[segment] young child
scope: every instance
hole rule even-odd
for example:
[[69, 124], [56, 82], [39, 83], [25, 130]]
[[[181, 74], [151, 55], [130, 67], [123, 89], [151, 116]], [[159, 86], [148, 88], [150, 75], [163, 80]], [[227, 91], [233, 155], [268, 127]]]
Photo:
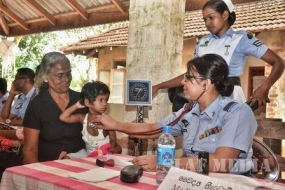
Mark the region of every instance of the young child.
[[[84, 85], [80, 94], [80, 100], [75, 104], [65, 110], [59, 117], [61, 121], [68, 123], [74, 123], [78, 122], [83, 123], [82, 137], [85, 142], [85, 148], [75, 153], [70, 153], [65, 156], [65, 158], [79, 158], [96, 156], [111, 153], [121, 153], [122, 149], [121, 149], [120, 145], [117, 144], [116, 133], [115, 131], [109, 131], [96, 128], [96, 124], [89, 121], [92, 116], [98, 115], [102, 115], [106, 111], [108, 99], [109, 99], [110, 91], [107, 85], [99, 81], [94, 82], [89, 82]], [[87, 106], [89, 111], [85, 116], [84, 114], [74, 113], [78, 109]]]

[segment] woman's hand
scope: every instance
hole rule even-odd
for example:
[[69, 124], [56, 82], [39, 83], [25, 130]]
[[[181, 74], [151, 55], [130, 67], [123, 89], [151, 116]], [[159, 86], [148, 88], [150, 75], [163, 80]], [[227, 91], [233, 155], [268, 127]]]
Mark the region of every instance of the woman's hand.
[[157, 157], [156, 155], [142, 155], [144, 156], [139, 156], [133, 159], [132, 162], [135, 166], [136, 165], [143, 167], [144, 172], [145, 171], [152, 172], [156, 171], [156, 167]]
[[118, 122], [111, 117], [112, 116], [106, 115], [94, 115], [89, 118], [89, 122], [95, 123], [97, 128], [107, 130], [116, 130], [116, 127]]
[[268, 97], [269, 89], [265, 89], [261, 86], [260, 86], [255, 90], [254, 91], [252, 97], [252, 101], [250, 105], [251, 107], [257, 100], [258, 102], [258, 107], [266, 105], [266, 103], [269, 103], [270, 101], [270, 99]]

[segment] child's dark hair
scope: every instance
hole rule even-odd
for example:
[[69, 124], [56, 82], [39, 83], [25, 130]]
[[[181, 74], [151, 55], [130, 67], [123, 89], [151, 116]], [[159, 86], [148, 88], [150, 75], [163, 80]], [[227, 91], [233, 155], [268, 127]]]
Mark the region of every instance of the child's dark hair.
[[197, 57], [189, 61], [187, 65], [187, 71], [190, 72], [191, 70], [195, 71], [200, 74], [203, 78], [212, 80], [211, 81], [213, 85], [214, 84], [217, 90], [221, 95], [226, 96], [230, 96], [232, 93], [234, 86], [228, 81], [228, 77], [229, 71], [228, 66], [226, 62], [220, 55], [214, 54], [206, 54], [200, 57]]
[[230, 12], [230, 11], [226, 3], [222, 0], [211, 0], [207, 1], [204, 5], [202, 9], [203, 10], [208, 7], [209, 7], [215, 10], [221, 14], [225, 13], [224, 12], [224, 11], [228, 11], [229, 12], [229, 16], [228, 21], [229, 26], [232, 26], [234, 23], [236, 19], [236, 15], [234, 11]]
[[84, 103], [84, 99], [87, 99], [92, 105], [98, 95], [104, 95], [108, 94], [109, 96], [110, 92], [109, 87], [104, 83], [100, 81], [93, 81], [85, 84], [82, 88], [82, 90], [80, 94], [80, 98], [79, 102], [83, 105], [85, 105]]

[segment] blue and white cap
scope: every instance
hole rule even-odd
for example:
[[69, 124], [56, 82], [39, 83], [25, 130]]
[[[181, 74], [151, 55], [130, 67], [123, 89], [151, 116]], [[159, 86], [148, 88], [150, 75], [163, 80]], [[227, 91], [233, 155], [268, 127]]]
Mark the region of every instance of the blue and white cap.
[[233, 12], [234, 6], [231, 0], [223, 0], [227, 6], [231, 14], [232, 10]]

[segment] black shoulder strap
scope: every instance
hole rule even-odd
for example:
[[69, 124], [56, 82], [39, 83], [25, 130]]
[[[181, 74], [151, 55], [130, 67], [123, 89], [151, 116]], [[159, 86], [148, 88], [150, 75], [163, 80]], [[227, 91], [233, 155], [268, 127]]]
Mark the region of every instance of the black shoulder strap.
[[233, 101], [231, 102], [230, 102], [222, 109], [225, 111], [229, 112], [232, 107], [236, 104], [238, 103]]
[[173, 122], [168, 123], [169, 126], [172, 126], [176, 124], [185, 114], [191, 110], [192, 110], [194, 103], [195, 102], [190, 101], [192, 102], [186, 103], [186, 104], [183, 111], [182, 112], [177, 118], [172, 121]]

